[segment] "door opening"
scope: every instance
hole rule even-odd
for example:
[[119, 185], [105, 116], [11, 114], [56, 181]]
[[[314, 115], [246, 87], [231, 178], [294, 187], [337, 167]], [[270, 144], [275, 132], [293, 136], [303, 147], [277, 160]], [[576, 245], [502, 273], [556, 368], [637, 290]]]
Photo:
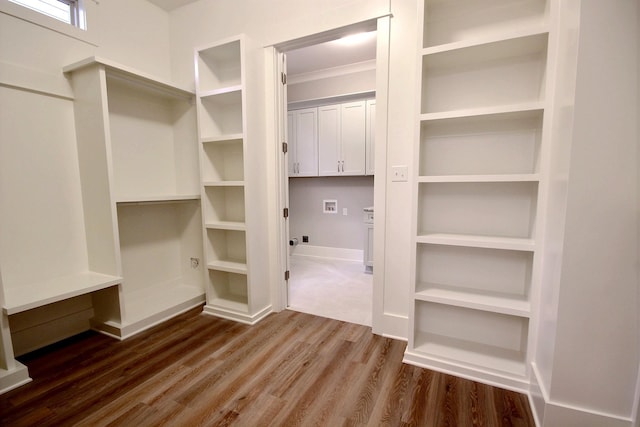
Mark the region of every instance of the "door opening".
[[[381, 269], [373, 265], [373, 216], [376, 194], [384, 191], [382, 175], [375, 167], [376, 160], [372, 143], [379, 134], [376, 117], [377, 89], [381, 80], [377, 74], [379, 46], [375, 20], [355, 36], [353, 27], [292, 42], [278, 47], [277, 61], [279, 84], [279, 128], [285, 142], [282, 147], [280, 197], [289, 217], [283, 219], [281, 248], [283, 265], [288, 277], [283, 282], [284, 307], [370, 326], [373, 322], [375, 278]], [[379, 140], [386, 146], [386, 134]], [[387, 151], [376, 148], [377, 153]]]

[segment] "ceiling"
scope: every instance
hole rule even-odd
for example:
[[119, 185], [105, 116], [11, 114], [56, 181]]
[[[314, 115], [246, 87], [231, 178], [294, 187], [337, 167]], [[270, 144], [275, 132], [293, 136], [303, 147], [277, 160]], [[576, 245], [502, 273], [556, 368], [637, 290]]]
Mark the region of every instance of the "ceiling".
[[193, 3], [200, 0], [147, 0], [152, 3], [168, 12], [188, 4]]
[[[375, 31], [367, 33], [370, 36], [363, 38], [356, 43], [349, 44], [341, 42], [342, 39], [326, 42], [303, 48], [287, 51], [287, 62], [288, 74], [293, 75], [302, 74], [325, 69], [338, 67], [368, 61], [375, 59], [376, 51], [376, 44]], [[199, 0], [147, 0], [168, 12]]]
[[289, 75], [296, 75], [329, 68], [333, 68], [367, 61], [374, 60], [376, 56], [376, 42], [375, 31], [367, 33], [361, 33], [356, 41], [349, 43], [349, 38], [340, 39], [293, 50], [287, 52], [287, 70]]

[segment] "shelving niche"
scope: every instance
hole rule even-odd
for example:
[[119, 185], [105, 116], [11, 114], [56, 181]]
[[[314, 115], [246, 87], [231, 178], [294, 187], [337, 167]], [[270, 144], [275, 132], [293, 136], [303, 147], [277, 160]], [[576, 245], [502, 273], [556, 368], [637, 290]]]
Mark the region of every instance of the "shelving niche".
[[259, 269], [261, 261], [250, 256], [257, 249], [254, 243], [250, 245], [252, 233], [259, 233], [256, 212], [251, 206], [260, 206], [255, 193], [251, 193], [257, 175], [250, 162], [252, 145], [258, 139], [255, 129], [258, 88], [250, 87], [249, 82], [257, 83], [256, 79], [249, 79], [247, 75], [252, 68], [250, 63], [257, 51], [246, 52], [254, 47], [249, 39], [241, 35], [195, 50], [197, 108], [199, 129], [202, 208], [205, 263], [208, 272], [205, 276], [207, 300], [204, 311], [209, 314], [250, 324], [256, 323], [271, 311], [270, 292], [266, 284], [252, 279], [254, 270]]
[[109, 239], [92, 238], [87, 244], [102, 255], [93, 259], [97, 263], [108, 264], [110, 269], [123, 278], [121, 291], [111, 302], [117, 306], [119, 315], [93, 325], [96, 329], [121, 338], [125, 338], [204, 302], [203, 261], [196, 123], [196, 114], [193, 93], [157, 78], [102, 58], [92, 57], [65, 67], [64, 72], [70, 75], [75, 97], [74, 106], [84, 208], [88, 229], [102, 230]]
[[533, 314], [532, 301], [536, 286], [538, 215], [544, 158], [549, 28], [549, 6], [545, 0], [492, 0], [481, 5], [473, 1], [424, 0], [420, 2], [419, 14], [423, 19], [418, 45], [420, 88], [417, 104], [417, 136], [414, 159], [415, 217], [415, 260], [409, 342], [405, 355], [405, 362], [519, 390], [526, 390], [529, 376], [530, 320]]

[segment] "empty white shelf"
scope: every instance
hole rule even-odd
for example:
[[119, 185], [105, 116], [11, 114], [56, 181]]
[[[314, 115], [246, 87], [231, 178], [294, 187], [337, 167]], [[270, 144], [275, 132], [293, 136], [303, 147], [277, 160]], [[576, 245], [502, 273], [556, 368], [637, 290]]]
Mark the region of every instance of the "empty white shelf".
[[417, 236], [416, 242], [419, 243], [436, 244], [458, 246], [512, 250], [527, 251], [533, 251], [535, 247], [534, 239], [519, 238], [499, 237], [455, 234], [435, 233]]
[[231, 93], [237, 92], [241, 92], [243, 86], [239, 85], [231, 86], [210, 90], [199, 93], [199, 98], [205, 98], [218, 96]]
[[416, 340], [413, 352], [442, 361], [465, 365], [487, 369], [517, 377], [524, 377], [526, 373], [525, 356], [524, 352], [452, 338], [440, 335], [425, 333], [417, 333]]
[[467, 289], [430, 283], [420, 283], [415, 287], [420, 290], [414, 295], [417, 300], [452, 305], [467, 308], [523, 317], [529, 317], [531, 313], [530, 303], [523, 299], [517, 299], [515, 296], [511, 298], [497, 293], [485, 292], [478, 290], [472, 292]]
[[96, 291], [122, 283], [122, 277], [108, 275], [92, 272], [83, 272], [71, 275], [63, 276], [37, 283], [25, 285], [18, 287], [9, 287], [5, 286], [5, 305], [3, 309], [6, 315], [10, 315], [74, 297]]
[[493, 174], [491, 175], [442, 175], [422, 176], [418, 177], [418, 182], [425, 183], [452, 183], [475, 182], [536, 182], [540, 180], [539, 174]]
[[246, 225], [244, 222], [226, 221], [209, 221], [204, 224], [207, 229], [220, 229], [225, 230], [246, 231]]
[[533, 102], [517, 104], [476, 108], [462, 109], [448, 111], [429, 113], [424, 113], [420, 115], [420, 120], [425, 121], [442, 120], [455, 118], [472, 117], [484, 116], [501, 114], [516, 113], [521, 113], [538, 111], [542, 111], [544, 108], [544, 103], [539, 101]]
[[131, 196], [119, 197], [117, 201], [118, 204], [138, 204], [161, 203], [167, 203], [188, 201], [197, 200], [201, 199], [199, 194], [183, 194], [181, 195], [168, 195], [146, 196]]
[[245, 181], [205, 181], [204, 183], [203, 181], [203, 186], [208, 187], [240, 187], [245, 185]]
[[236, 133], [234, 134], [229, 134], [213, 136], [208, 137], [204, 138], [201, 138], [201, 143], [229, 143], [241, 141], [243, 138], [243, 133]]
[[207, 267], [208, 269], [221, 271], [233, 273], [247, 275], [247, 267], [246, 263], [230, 261], [220, 260], [212, 260], [207, 263]]

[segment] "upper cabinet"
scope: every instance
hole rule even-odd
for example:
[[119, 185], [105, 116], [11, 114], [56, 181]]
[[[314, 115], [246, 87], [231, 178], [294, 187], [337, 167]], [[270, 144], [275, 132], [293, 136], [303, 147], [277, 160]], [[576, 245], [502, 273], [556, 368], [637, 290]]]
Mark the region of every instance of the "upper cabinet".
[[289, 111], [288, 116], [288, 130], [289, 176], [301, 177], [306, 176], [318, 176], [318, 108], [308, 108], [306, 109]]
[[366, 145], [365, 149], [366, 155], [366, 175], [375, 175], [375, 128], [376, 106], [376, 99], [366, 100], [366, 126], [365, 135]]
[[322, 176], [351, 175], [365, 175], [365, 156], [366, 106], [366, 100], [348, 103], [323, 106], [318, 108], [318, 151], [319, 173]]

